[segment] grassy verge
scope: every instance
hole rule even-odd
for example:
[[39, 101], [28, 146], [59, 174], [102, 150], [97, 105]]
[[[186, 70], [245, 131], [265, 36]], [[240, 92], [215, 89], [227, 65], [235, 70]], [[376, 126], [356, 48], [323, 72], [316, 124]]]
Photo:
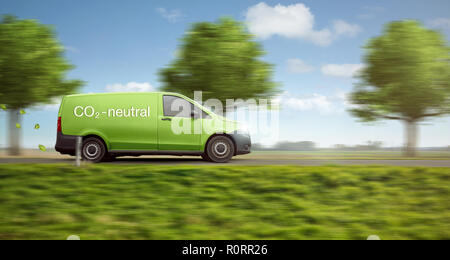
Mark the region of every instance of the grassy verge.
[[140, 166], [94, 165], [79, 169], [68, 165], [0, 165], [0, 239], [63, 239], [72, 234], [78, 235], [83, 239], [364, 239], [373, 233], [384, 239], [450, 239], [450, 168], [414, 168], [367, 166], [333, 166], [315, 167], [281, 166], [248, 167], [238, 166]]
[[343, 151], [321, 150], [316, 151], [254, 151], [249, 155], [245, 156], [248, 158], [261, 159], [282, 159], [286, 160], [293, 159], [328, 160], [450, 160], [450, 152], [446, 151], [418, 151], [417, 156], [415, 157], [404, 157], [401, 151]]

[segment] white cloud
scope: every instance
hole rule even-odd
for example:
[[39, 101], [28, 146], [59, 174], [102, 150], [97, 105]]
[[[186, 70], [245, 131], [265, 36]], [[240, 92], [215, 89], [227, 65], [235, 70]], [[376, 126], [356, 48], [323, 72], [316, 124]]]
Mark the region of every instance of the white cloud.
[[334, 93], [336, 94], [326, 95], [315, 93], [308, 95], [300, 96], [296, 96], [288, 92], [285, 92], [282, 94], [275, 100], [281, 107], [283, 109], [301, 112], [312, 112], [316, 111], [322, 114], [333, 115], [340, 115], [344, 113], [349, 109], [354, 107], [350, 100], [350, 93], [339, 89], [339, 90]]
[[328, 64], [323, 66], [322, 66], [321, 70], [324, 75], [338, 77], [352, 77], [354, 76], [364, 68], [364, 64]]
[[450, 18], [437, 18], [428, 22], [431, 27], [444, 29], [446, 30], [450, 30]]
[[341, 35], [352, 37], [356, 36], [356, 35], [362, 31], [362, 28], [358, 25], [354, 24], [350, 24], [342, 20], [335, 20], [333, 23], [333, 27], [336, 35], [340, 36]]
[[331, 43], [331, 33], [328, 29], [320, 30], [314, 30], [314, 16], [310, 11], [310, 9], [303, 4], [300, 3], [286, 6], [279, 4], [273, 7], [269, 6], [265, 3], [262, 2], [254, 6], [252, 6], [247, 10], [246, 17], [246, 21], [250, 32], [261, 38], [266, 39], [274, 35], [277, 35], [289, 38], [299, 38], [311, 41], [320, 45], [326, 45]]
[[298, 74], [311, 72], [315, 69], [314, 67], [307, 64], [303, 61], [299, 59], [291, 59], [287, 60], [287, 68], [290, 73], [293, 73]]
[[106, 91], [111, 92], [148, 92], [154, 90], [153, 86], [149, 83], [144, 83], [130, 82], [124, 85], [122, 84], [115, 84], [107, 85], [105, 89]]
[[164, 18], [170, 22], [174, 23], [180, 20], [183, 16], [180, 10], [168, 10], [164, 8], [157, 8], [156, 11]]
[[356, 25], [352, 25], [340, 20], [333, 30], [326, 28], [320, 29], [315, 29], [315, 18], [308, 7], [301, 3], [284, 6], [280, 4], [272, 7], [263, 2], [250, 7], [247, 11], [246, 16], [246, 21], [249, 31], [262, 39], [266, 39], [276, 35], [288, 38], [294, 38], [309, 41], [315, 44], [323, 46], [330, 45], [339, 35], [356, 35], [356, 31], [360, 31], [360, 27]]
[[315, 93], [311, 95], [300, 97], [295, 97], [289, 93], [285, 92], [276, 100], [281, 106], [283, 108], [298, 111], [311, 111], [316, 110], [323, 113], [329, 113], [333, 111], [333, 105], [330, 99], [326, 96], [319, 94]]

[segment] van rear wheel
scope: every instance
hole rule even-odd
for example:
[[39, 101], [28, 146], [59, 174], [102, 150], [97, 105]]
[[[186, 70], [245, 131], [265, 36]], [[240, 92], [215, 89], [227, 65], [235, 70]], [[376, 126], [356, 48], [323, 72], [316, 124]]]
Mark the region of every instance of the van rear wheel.
[[92, 162], [97, 163], [101, 162], [105, 157], [106, 153], [106, 148], [103, 142], [97, 138], [93, 137], [84, 140], [82, 148], [82, 156], [84, 160]]
[[209, 141], [207, 146], [206, 153], [207, 157], [213, 162], [220, 163], [225, 163], [230, 161], [234, 155], [235, 149], [234, 145], [231, 139], [225, 136], [215, 136]]
[[201, 156], [204, 161], [211, 162], [211, 160], [206, 153], [202, 154]]

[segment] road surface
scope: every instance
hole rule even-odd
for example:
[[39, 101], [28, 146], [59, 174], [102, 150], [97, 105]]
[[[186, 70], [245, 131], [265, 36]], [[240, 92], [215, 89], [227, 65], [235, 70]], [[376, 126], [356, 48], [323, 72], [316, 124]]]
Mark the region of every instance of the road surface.
[[[108, 162], [104, 164], [129, 165], [155, 164], [158, 165], [289, 165], [310, 166], [333, 165], [378, 165], [401, 166], [413, 166], [436, 167], [450, 167], [450, 160], [428, 160], [424, 159], [420, 160], [400, 160], [402, 159], [388, 160], [384, 159], [380, 160], [352, 159], [278, 159], [246, 158], [243, 156], [233, 159], [230, 163], [224, 164], [216, 164], [203, 161], [199, 158], [185, 157], [162, 157], [120, 158], [112, 162]], [[17, 164], [39, 163], [44, 164], [58, 164], [63, 163], [70, 164], [74, 164], [74, 159], [68, 157], [54, 158], [22, 158], [0, 157], [0, 164], [10, 163]]]

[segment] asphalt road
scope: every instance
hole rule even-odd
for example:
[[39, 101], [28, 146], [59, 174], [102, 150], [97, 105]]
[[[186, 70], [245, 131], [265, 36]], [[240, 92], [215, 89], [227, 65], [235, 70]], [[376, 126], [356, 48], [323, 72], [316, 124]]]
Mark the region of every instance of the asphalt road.
[[[378, 165], [401, 166], [413, 166], [436, 167], [450, 167], [450, 160], [384, 160], [346, 159], [345, 160], [339, 159], [260, 159], [240, 157], [233, 159], [230, 163], [224, 164], [217, 164], [206, 162], [198, 158], [175, 157], [161, 158], [160, 157], [156, 158], [147, 157], [141, 158], [130, 158], [120, 158], [115, 161], [106, 163], [104, 164], [127, 165], [141, 165], [145, 164], [170, 165], [291, 165], [310, 166], [333, 165]], [[43, 164], [58, 164], [63, 163], [72, 164], [74, 163], [74, 159], [63, 157], [65, 158], [0, 158], [0, 164], [10, 163], [17, 164], [40, 163]]]

